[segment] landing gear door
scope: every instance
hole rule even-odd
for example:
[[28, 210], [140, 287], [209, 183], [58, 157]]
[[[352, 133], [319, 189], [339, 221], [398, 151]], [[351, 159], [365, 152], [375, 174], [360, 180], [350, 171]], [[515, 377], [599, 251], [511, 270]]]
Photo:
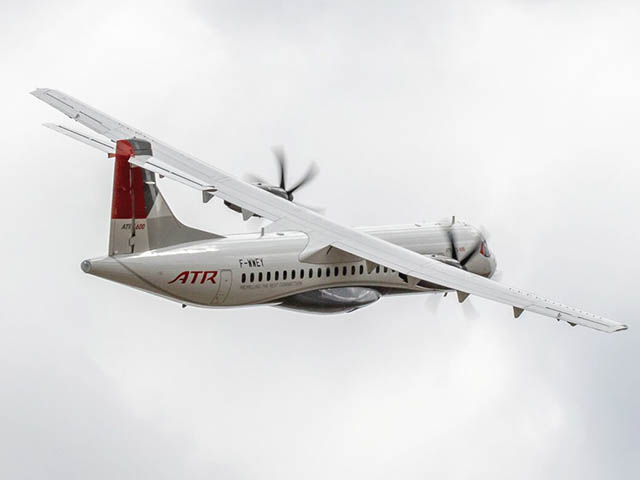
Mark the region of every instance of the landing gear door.
[[223, 270], [219, 272], [218, 280], [219, 286], [216, 294], [211, 301], [211, 305], [223, 305], [228, 295], [231, 288], [232, 277], [231, 270]]

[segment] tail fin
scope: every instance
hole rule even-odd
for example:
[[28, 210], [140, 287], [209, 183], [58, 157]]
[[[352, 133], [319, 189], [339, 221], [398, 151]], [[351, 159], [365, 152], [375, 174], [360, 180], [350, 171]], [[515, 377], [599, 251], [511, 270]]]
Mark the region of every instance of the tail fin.
[[155, 174], [129, 163], [130, 157], [152, 155], [150, 142], [138, 139], [118, 140], [115, 154], [109, 154], [115, 158], [109, 251], [109, 256], [136, 253], [193, 241], [217, 238], [222, 236], [185, 226], [174, 216], [157, 186]]

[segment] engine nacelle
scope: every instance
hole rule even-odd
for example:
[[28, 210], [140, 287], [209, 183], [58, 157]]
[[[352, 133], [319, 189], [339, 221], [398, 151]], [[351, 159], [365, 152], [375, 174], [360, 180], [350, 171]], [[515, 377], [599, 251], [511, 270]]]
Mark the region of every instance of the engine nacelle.
[[363, 287], [336, 287], [314, 290], [297, 294], [286, 298], [279, 306], [285, 308], [306, 311], [316, 313], [341, 313], [350, 312], [371, 304], [375, 302], [381, 298], [381, 293], [375, 289]]
[[[279, 187], [266, 184], [258, 183], [253, 183], [253, 185], [259, 188], [282, 198], [289, 201], [293, 201], [293, 195], [288, 193], [283, 189]], [[232, 210], [237, 212], [242, 213], [245, 220], [253, 216], [259, 218], [260, 216], [251, 212], [249, 212], [242, 208], [225, 200], [223, 204]]]

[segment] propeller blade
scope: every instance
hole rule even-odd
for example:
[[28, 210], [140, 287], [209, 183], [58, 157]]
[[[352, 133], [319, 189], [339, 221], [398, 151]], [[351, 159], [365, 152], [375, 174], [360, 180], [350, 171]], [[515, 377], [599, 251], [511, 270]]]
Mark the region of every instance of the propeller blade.
[[467, 319], [476, 319], [480, 316], [478, 311], [470, 300], [469, 298], [467, 301], [462, 304], [462, 308], [464, 315]]
[[318, 172], [318, 168], [316, 164], [312, 163], [307, 171], [303, 177], [294, 186], [287, 190], [287, 194], [291, 195], [297, 190], [314, 179]]
[[451, 228], [447, 227], [445, 230], [450, 246], [451, 252], [451, 256], [454, 260], [459, 261], [458, 257], [456, 244], [455, 242], [455, 238]]
[[425, 302], [425, 306], [430, 312], [431, 313], [435, 315], [437, 312], [441, 302], [443, 296], [439, 294], [429, 294], [428, 297]]
[[282, 146], [278, 146], [271, 148], [278, 162], [279, 166], [279, 175], [280, 173], [279, 186], [284, 190], [286, 190], [286, 157], [284, 149]]
[[490, 239], [490, 233], [487, 228], [483, 225], [479, 225], [478, 229], [484, 240], [489, 241]]
[[473, 246], [465, 256], [460, 261], [460, 265], [464, 267], [479, 251], [481, 247], [483, 242], [482, 238], [478, 238], [478, 239], [474, 244]]
[[250, 182], [251, 183], [260, 183], [264, 185], [268, 185], [270, 183], [258, 176], [253, 174], [248, 174], [244, 176], [246, 181]]

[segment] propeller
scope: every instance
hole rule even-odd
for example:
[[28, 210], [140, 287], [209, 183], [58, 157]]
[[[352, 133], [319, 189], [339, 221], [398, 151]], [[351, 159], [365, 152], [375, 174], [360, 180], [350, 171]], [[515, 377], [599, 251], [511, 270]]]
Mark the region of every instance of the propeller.
[[[284, 150], [280, 145], [272, 149], [278, 164], [279, 175], [278, 184], [275, 185], [254, 174], [249, 174], [245, 176], [246, 180], [259, 188], [289, 201], [294, 201], [294, 193], [314, 179], [318, 172], [317, 165], [313, 162], [301, 179], [292, 186], [287, 187], [287, 158]], [[245, 220], [253, 216], [257, 217], [258, 215], [247, 211], [225, 200], [224, 204], [232, 210], [242, 213]], [[295, 202], [298, 205], [318, 213], [323, 213], [324, 209]]]
[[445, 296], [441, 294], [437, 294], [428, 294], [425, 302], [425, 306], [431, 314], [435, 315], [437, 313], [441, 300]]
[[[452, 217], [451, 223], [442, 227], [448, 240], [451, 253], [451, 257], [463, 270], [467, 270], [466, 265], [473, 257], [480, 252], [485, 238], [483, 231], [481, 230], [472, 246], [461, 255], [459, 255], [459, 249], [454, 231], [455, 217]], [[469, 294], [461, 292], [457, 292], [458, 302], [462, 304], [464, 316], [469, 319], [473, 319], [478, 317], [478, 312], [468, 298]]]
[[245, 180], [251, 183], [257, 184], [261, 184], [265, 185], [269, 184], [269, 182], [258, 176], [254, 174], [247, 174], [244, 176]]
[[464, 315], [466, 319], [471, 320], [477, 319], [480, 315], [474, 304], [471, 300], [471, 299], [466, 300], [462, 305], [463, 316]]
[[471, 248], [465, 251], [463, 256], [460, 256], [455, 235], [453, 231], [453, 227], [455, 224], [455, 220], [450, 224], [443, 228], [448, 240], [451, 253], [451, 258], [457, 262], [463, 270], [467, 270], [466, 265], [476, 254], [480, 252], [484, 238], [480, 233]]
[[[424, 304], [425, 308], [433, 315], [437, 314], [442, 301], [447, 296], [447, 292], [444, 294], [435, 294], [437, 293], [428, 294]], [[472, 299], [466, 299], [462, 304], [462, 312], [465, 318], [469, 320], [473, 320], [479, 318], [479, 313], [471, 300]]]
[[287, 158], [283, 147], [277, 146], [272, 149], [278, 163], [279, 169], [279, 183], [278, 187], [285, 192], [289, 200], [293, 202], [293, 194], [299, 189], [313, 180], [318, 172], [317, 165], [314, 163], [311, 164], [307, 171], [300, 180], [291, 187], [287, 188], [286, 182], [287, 172]]

